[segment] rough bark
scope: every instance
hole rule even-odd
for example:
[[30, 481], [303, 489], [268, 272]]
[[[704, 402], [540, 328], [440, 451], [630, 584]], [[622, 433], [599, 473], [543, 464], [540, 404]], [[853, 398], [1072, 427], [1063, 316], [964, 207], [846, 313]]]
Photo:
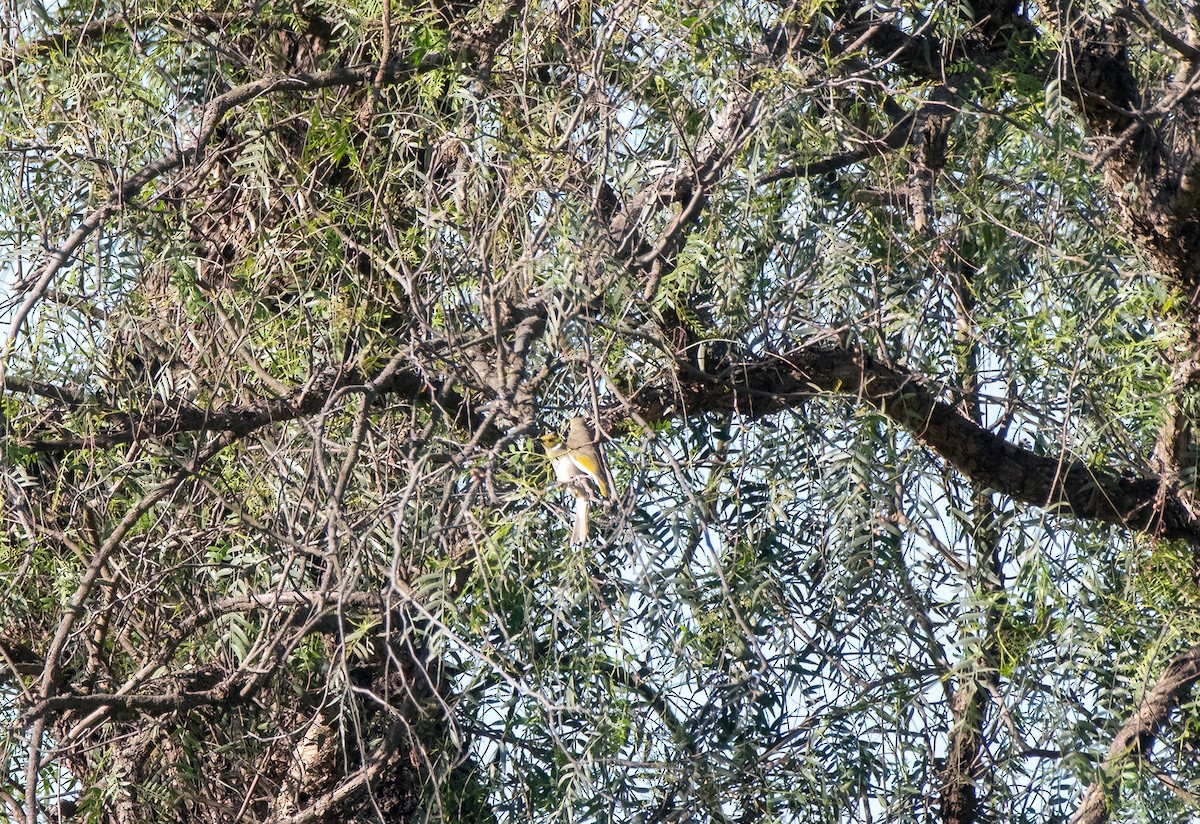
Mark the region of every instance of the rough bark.
[[1161, 481], [1155, 475], [1133, 476], [1093, 466], [1067, 453], [1022, 448], [966, 418], [919, 375], [881, 362], [860, 349], [832, 346], [799, 348], [734, 365], [715, 375], [684, 366], [678, 395], [648, 388], [632, 398], [647, 419], [660, 420], [683, 408], [703, 408], [713, 412], [756, 418], [799, 406], [817, 394], [838, 394], [877, 409], [955, 466], [971, 481], [1021, 501], [1059, 512], [1173, 538], [1200, 540], [1200, 523], [1178, 497], [1160, 498]]
[[1106, 756], [1099, 770], [1099, 778], [1089, 787], [1071, 820], [1073, 824], [1106, 824], [1118, 800], [1117, 795], [1122, 768], [1131, 760], [1139, 760], [1147, 755], [1159, 731], [1167, 722], [1171, 713], [1185, 700], [1200, 677], [1200, 644], [1188, 649], [1171, 660], [1155, 684], [1140, 700], [1136, 709], [1114, 735]]

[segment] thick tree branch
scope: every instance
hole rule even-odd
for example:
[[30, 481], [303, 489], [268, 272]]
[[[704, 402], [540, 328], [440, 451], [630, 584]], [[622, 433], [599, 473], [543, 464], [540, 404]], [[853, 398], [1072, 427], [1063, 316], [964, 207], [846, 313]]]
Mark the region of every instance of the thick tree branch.
[[671, 389], [643, 388], [631, 400], [646, 419], [661, 419], [677, 413], [679, 406], [754, 418], [802, 406], [806, 400], [822, 393], [847, 396], [880, 411], [954, 466], [972, 481], [1015, 499], [1083, 519], [1115, 524], [1165, 537], [1200, 542], [1200, 522], [1175, 494], [1162, 495], [1160, 479], [1156, 475], [1130, 476], [1102, 467], [1093, 467], [1067, 453], [1047, 456], [1018, 446], [963, 416], [952, 404], [946, 402], [916, 374], [888, 366], [857, 348], [805, 347], [734, 365], [717, 374], [706, 374], [681, 362], [678, 386]]
[[1126, 17], [1144, 26], [1151, 31], [1166, 45], [1177, 52], [1186, 59], [1193, 62], [1200, 61], [1200, 51], [1181, 37], [1164, 21], [1155, 15], [1146, 4], [1144, 0], [1133, 0], [1123, 9], [1117, 9], [1116, 14]]
[[[447, 396], [425, 380], [416, 368], [389, 368], [372, 375], [365, 375], [357, 368], [326, 367], [286, 396], [264, 400], [256, 404], [213, 410], [184, 405], [172, 406], [159, 402], [149, 404], [148, 408], [129, 412], [99, 412], [111, 422], [124, 419], [124, 425], [89, 435], [27, 440], [21, 444], [37, 452], [66, 452], [80, 449], [107, 448], [124, 445], [148, 438], [172, 436], [190, 432], [227, 432], [236, 437], [241, 437], [263, 426], [319, 414], [337, 392], [360, 391], [375, 395], [397, 395], [410, 399], [444, 403]], [[466, 407], [455, 393], [449, 393], [457, 414], [464, 413]]]
[[52, 400], [71, 408], [76, 408], [84, 404], [84, 397], [75, 390], [54, 384], [12, 377], [7, 377], [4, 382], [4, 389], [9, 392], [37, 396]]
[[1099, 20], [1062, 1], [1047, 4], [1048, 19], [1060, 30], [1064, 44], [1061, 59], [1064, 91], [1078, 106], [1088, 127], [1099, 140], [1098, 164], [1103, 167], [1109, 192], [1119, 205], [1135, 240], [1147, 252], [1159, 273], [1182, 291], [1192, 304], [1194, 316], [1200, 303], [1200, 160], [1194, 137], [1200, 125], [1200, 73], [1194, 64], [1181, 64], [1176, 79], [1155, 90], [1140, 87], [1128, 49], [1129, 33], [1124, 16]]
[[1187, 696], [1200, 676], [1200, 645], [1196, 645], [1181, 653], [1168, 664], [1158, 682], [1140, 701], [1137, 709], [1115, 735], [1100, 770], [1100, 778], [1089, 787], [1082, 802], [1071, 820], [1073, 824], [1105, 824], [1109, 821], [1111, 809], [1116, 799], [1110, 797], [1110, 791], [1115, 792], [1114, 781], [1118, 780], [1122, 766], [1131, 758], [1140, 758], [1150, 749], [1158, 732], [1170, 715]]

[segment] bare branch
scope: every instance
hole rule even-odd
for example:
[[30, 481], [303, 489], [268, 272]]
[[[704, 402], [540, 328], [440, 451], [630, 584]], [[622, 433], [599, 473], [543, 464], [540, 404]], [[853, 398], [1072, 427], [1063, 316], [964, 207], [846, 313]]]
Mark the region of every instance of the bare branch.
[[25, 299], [14, 313], [0, 358], [0, 384], [4, 384], [8, 359], [22, 326], [35, 305], [46, 293], [57, 273], [68, 264], [76, 251], [107, 219], [140, 194], [145, 187], [160, 176], [195, 162], [214, 135], [217, 126], [228, 112], [261, 96], [279, 92], [292, 93], [317, 90], [334, 86], [366, 85], [379, 78], [380, 83], [394, 83], [445, 65], [447, 58], [443, 53], [430, 51], [423, 55], [415, 67], [408, 60], [400, 59], [381, 64], [339, 68], [317, 73], [277, 75], [250, 82], [217, 96], [204, 107], [198, 118], [200, 125], [191, 145], [170, 152], [145, 165], [133, 174], [98, 208], [86, 217], [58, 248], [50, 252], [35, 281], [28, 289]]

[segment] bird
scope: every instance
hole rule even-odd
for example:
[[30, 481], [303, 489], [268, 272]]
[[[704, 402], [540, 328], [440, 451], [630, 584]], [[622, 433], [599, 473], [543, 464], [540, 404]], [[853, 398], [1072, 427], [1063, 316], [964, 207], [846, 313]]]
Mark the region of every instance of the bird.
[[580, 415], [571, 419], [566, 442], [556, 433], [546, 433], [539, 438], [555, 472], [557, 483], [566, 487], [574, 499], [574, 513], [571, 543], [587, 543], [590, 530], [590, 490], [595, 489], [601, 497], [608, 497], [608, 477], [604, 459], [586, 419]]

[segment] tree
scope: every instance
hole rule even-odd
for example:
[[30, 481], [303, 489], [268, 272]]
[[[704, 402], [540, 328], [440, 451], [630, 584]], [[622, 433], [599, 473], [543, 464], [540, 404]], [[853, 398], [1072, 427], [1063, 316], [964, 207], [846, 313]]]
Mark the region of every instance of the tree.
[[[2, 358], [4, 603], [0, 610], [6, 817], [16, 822], [52, 821], [992, 821], [1178, 820], [1197, 806], [1200, 654], [1196, 469], [1200, 382], [1200, 16], [1170, 3], [999, 2], [587, 3], [66, 3], [11, 8], [3, 53], [3, 240], [9, 329]], [[588, 546], [568, 546], [570, 503], [532, 439], [582, 413], [600, 428], [616, 483]]]

